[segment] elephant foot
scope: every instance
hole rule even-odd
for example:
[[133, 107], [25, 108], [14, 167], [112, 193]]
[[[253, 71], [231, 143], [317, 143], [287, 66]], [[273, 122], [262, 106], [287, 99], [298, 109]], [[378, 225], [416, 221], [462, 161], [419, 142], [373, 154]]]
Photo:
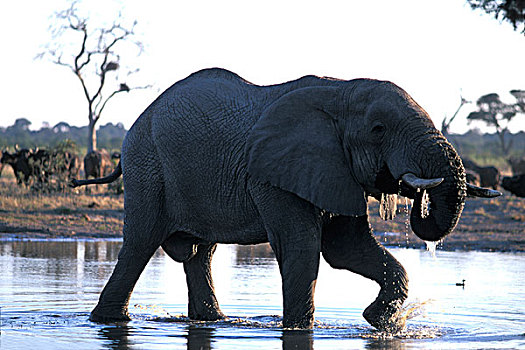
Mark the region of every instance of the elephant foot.
[[391, 333], [396, 333], [402, 330], [405, 326], [405, 320], [401, 317], [400, 313], [402, 302], [401, 300], [396, 300], [388, 302], [378, 298], [363, 311], [363, 316], [368, 323], [380, 331]]
[[297, 310], [294, 312], [284, 312], [283, 319], [283, 329], [312, 329], [314, 322], [314, 310], [313, 306], [305, 311]]
[[98, 323], [104, 323], [123, 322], [130, 321], [131, 319], [126, 311], [110, 312], [104, 312], [97, 306], [91, 313], [89, 319], [90, 321]]
[[194, 310], [190, 310], [189, 314], [189, 318], [193, 320], [204, 321], [216, 321], [226, 319], [226, 316], [222, 313], [220, 309], [215, 309], [217, 308], [209, 307], [211, 308], [206, 308], [198, 312]]
[[313, 318], [303, 318], [305, 319], [297, 320], [283, 320], [283, 328], [286, 329], [311, 329], [313, 326], [314, 322]]

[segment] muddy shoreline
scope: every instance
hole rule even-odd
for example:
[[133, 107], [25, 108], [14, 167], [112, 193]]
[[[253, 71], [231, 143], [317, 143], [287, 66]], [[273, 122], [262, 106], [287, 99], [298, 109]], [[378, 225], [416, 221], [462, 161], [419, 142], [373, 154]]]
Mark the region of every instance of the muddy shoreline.
[[[35, 195], [26, 189], [20, 188], [10, 179], [0, 179], [0, 240], [33, 239], [109, 239], [122, 238], [123, 204], [123, 195], [106, 194], [102, 188], [99, 193], [87, 193], [83, 190], [61, 194], [43, 194]], [[454, 232], [439, 243], [437, 249], [444, 250], [518, 252], [525, 252], [525, 198], [520, 198], [504, 192], [504, 196], [492, 199], [468, 199], [460, 221]], [[411, 231], [403, 197], [398, 202], [397, 215], [393, 220], [385, 221], [380, 218], [378, 212], [379, 203], [374, 200], [369, 200], [369, 212], [371, 225], [378, 240], [386, 246], [391, 246], [424, 249], [427, 245]]]

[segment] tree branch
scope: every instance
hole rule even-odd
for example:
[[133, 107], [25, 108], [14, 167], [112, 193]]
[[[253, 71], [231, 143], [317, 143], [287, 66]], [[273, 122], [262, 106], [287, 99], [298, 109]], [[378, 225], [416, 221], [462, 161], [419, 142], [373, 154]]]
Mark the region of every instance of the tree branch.
[[[47, 46], [47, 53], [55, 64], [67, 67], [76, 75], [80, 82], [88, 105], [88, 115], [90, 128], [92, 132], [107, 104], [116, 95], [121, 92], [126, 92], [136, 89], [143, 89], [151, 87], [150, 85], [131, 89], [125, 84], [120, 84], [120, 88], [115, 90], [105, 99], [106, 91], [111, 91], [106, 87], [108, 80], [108, 73], [120, 69], [120, 57], [117, 50], [121, 48], [119, 42], [134, 44], [142, 53], [143, 47], [139, 41], [128, 40], [134, 36], [134, 29], [137, 23], [135, 20], [131, 26], [124, 27], [121, 23], [121, 15], [110, 25], [90, 31], [88, 29], [88, 19], [77, 14], [78, 0], [73, 0], [70, 6], [62, 11], [54, 13], [58, 24], [51, 29], [54, 41], [52, 50]], [[69, 51], [65, 49], [66, 41], [62, 39], [65, 33], [78, 33], [78, 41], [74, 41], [72, 48], [68, 46]], [[90, 135], [90, 148], [96, 148], [96, 135]], [[42, 53], [37, 57], [41, 58], [46, 54]], [[134, 71], [128, 71], [128, 75]], [[67, 57], [66, 61], [63, 56]]]

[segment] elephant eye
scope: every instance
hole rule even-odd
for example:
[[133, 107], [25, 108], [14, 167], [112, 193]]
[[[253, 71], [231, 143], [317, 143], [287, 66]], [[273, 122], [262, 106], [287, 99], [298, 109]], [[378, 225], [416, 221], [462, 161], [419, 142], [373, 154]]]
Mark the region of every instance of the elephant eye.
[[386, 128], [385, 127], [383, 124], [377, 124], [373, 126], [372, 131], [373, 134], [380, 135], [384, 133]]

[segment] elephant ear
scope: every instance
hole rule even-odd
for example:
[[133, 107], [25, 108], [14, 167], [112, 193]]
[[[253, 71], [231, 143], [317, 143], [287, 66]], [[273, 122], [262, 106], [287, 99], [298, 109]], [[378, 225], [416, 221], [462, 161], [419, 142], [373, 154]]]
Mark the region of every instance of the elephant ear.
[[264, 111], [249, 135], [246, 146], [247, 168], [250, 175], [260, 182], [268, 182], [273, 185], [296, 194], [300, 197], [309, 201], [318, 207], [333, 213], [352, 216], [363, 215], [367, 213], [366, 197], [363, 189], [355, 179], [344, 151], [334, 118], [327, 110], [336, 110], [338, 89], [333, 87], [309, 87], [292, 91], [278, 99]]

